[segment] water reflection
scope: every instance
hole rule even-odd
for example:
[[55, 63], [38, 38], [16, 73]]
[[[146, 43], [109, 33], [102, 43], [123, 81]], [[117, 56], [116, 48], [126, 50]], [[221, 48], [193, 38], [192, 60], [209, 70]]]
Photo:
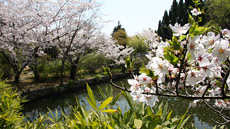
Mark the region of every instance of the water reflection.
[[[54, 114], [56, 109], [59, 113], [60, 114], [61, 109], [66, 114], [68, 114], [71, 110], [69, 105], [67, 104], [74, 105], [75, 103], [75, 97], [78, 97], [79, 100], [82, 105], [85, 105], [87, 111], [88, 110], [90, 109], [90, 105], [88, 103], [86, 98], [88, 97], [87, 91], [86, 88], [81, 88], [76, 91], [72, 93], [66, 93], [61, 95], [40, 100], [29, 103], [24, 106], [24, 114], [29, 117], [27, 119], [32, 120], [36, 119], [41, 113], [43, 115], [48, 113], [49, 112], [49, 108]], [[202, 103], [201, 103], [195, 108], [190, 108], [188, 114], [192, 115], [189, 122], [191, 122], [199, 129], [212, 129], [215, 124], [217, 124], [211, 119], [217, 120], [220, 122], [221, 118], [218, 114], [214, 113], [208, 106]], [[173, 114], [171, 115], [175, 115], [180, 116], [184, 114], [188, 108], [190, 100], [187, 100], [179, 98], [158, 97], [159, 101], [160, 102], [164, 102], [164, 103], [168, 102], [169, 106], [168, 105], [169, 110], [173, 110]], [[97, 104], [105, 99], [101, 96], [96, 86], [91, 86], [97, 102]], [[128, 105], [124, 99], [122, 95], [117, 102], [117, 106], [120, 106], [123, 111]], [[106, 86], [111, 86], [107, 83], [102, 83], [100, 84], [99, 84], [103, 91], [105, 91]], [[127, 85], [127, 78], [126, 79], [115, 81], [119, 84], [121, 82]], [[121, 91], [117, 89], [113, 89], [113, 94], [114, 96], [119, 93]], [[51, 116], [50, 113], [49, 116]]]

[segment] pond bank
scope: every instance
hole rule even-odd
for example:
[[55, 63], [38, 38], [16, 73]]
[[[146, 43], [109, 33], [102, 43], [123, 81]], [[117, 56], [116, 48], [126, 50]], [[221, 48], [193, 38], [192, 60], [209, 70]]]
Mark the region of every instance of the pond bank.
[[[75, 91], [80, 88], [82, 88], [86, 86], [86, 84], [93, 85], [103, 82], [109, 82], [109, 76], [103, 76], [101, 77], [97, 77], [89, 79], [84, 79], [73, 81], [69, 81], [68, 83], [64, 83], [62, 86], [58, 84], [54, 85], [51, 87], [42, 88], [29, 91], [22, 92], [22, 96], [25, 96], [26, 98], [26, 100], [31, 101], [38, 99], [47, 98], [45, 97], [55, 96], [61, 94], [65, 92]], [[113, 79], [121, 79], [130, 76], [130, 74], [128, 73], [116, 73], [118, 74], [113, 74]]]

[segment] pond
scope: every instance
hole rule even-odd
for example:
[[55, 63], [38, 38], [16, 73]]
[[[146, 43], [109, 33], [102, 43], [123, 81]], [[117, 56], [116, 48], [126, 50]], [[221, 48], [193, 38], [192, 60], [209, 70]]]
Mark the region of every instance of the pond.
[[[70, 111], [70, 106], [68, 105], [73, 105], [75, 102], [75, 97], [79, 97], [78, 98], [81, 104], [85, 105], [87, 110], [89, 110], [90, 106], [87, 101], [88, 94], [86, 88], [79, 88], [78, 90], [71, 93], [65, 93], [58, 96], [45, 98], [43, 99], [30, 102], [24, 105], [24, 109], [23, 114], [29, 117], [27, 119], [32, 121], [35, 119], [41, 114], [45, 115], [50, 109], [54, 114], [56, 110], [61, 114], [60, 112], [61, 110], [65, 112], [67, 115]], [[190, 108], [189, 110], [189, 114], [191, 114], [190, 121], [195, 124], [194, 125], [196, 128], [201, 129], [212, 129], [216, 123], [213, 120], [213, 119], [218, 121], [222, 118], [206, 105], [204, 103], [200, 103], [196, 108]], [[179, 98], [158, 97], [160, 103], [161, 102], [168, 102], [170, 110], [173, 109], [173, 114], [179, 115], [183, 115], [186, 111], [188, 108], [190, 100], [183, 99]], [[102, 96], [100, 94], [98, 90], [96, 85], [92, 85], [91, 88], [92, 89], [94, 94], [97, 101], [97, 103], [104, 100]], [[122, 95], [117, 102], [117, 106], [120, 106], [123, 111], [127, 106], [128, 108], [128, 104], [123, 97]], [[127, 81], [128, 77], [124, 79], [113, 81], [118, 84], [119, 84], [123, 83], [128, 86]], [[106, 86], [111, 88], [111, 85], [107, 83], [100, 83], [99, 86], [105, 91]], [[120, 91], [119, 89], [113, 88], [113, 94], [115, 95], [121, 92]]]

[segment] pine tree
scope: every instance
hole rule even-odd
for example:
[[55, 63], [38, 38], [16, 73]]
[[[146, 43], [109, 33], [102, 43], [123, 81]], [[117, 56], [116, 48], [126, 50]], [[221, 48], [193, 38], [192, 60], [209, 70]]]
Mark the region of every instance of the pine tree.
[[177, 21], [178, 17], [177, 13], [178, 14], [177, 8], [178, 10], [178, 4], [176, 0], [173, 0], [173, 1], [170, 11], [169, 12], [170, 22], [173, 26]]
[[162, 24], [161, 20], [159, 20], [157, 33], [158, 33], [158, 34], [161, 38], [163, 35], [162, 28]]
[[184, 19], [185, 13], [183, 0], [181, 0], [179, 1], [178, 10], [178, 18], [177, 22], [182, 25], [186, 24], [184, 20], [185, 18]]
[[170, 39], [171, 37], [171, 33], [172, 33], [170, 29], [169, 28], [169, 24], [170, 24], [169, 20], [169, 16], [167, 11], [165, 11], [162, 22], [162, 33], [163, 31], [162, 36], [162, 38], [165, 42], [166, 39]]

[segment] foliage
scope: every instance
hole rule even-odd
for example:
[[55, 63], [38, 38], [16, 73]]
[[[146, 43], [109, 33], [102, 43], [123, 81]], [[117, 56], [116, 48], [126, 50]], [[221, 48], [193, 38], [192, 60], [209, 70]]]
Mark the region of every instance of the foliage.
[[117, 45], [118, 44], [123, 46], [127, 46], [126, 45], [128, 41], [128, 39], [127, 34], [125, 30], [119, 29], [121, 30], [119, 30], [115, 33], [113, 35], [113, 39]]
[[[171, 39], [172, 35], [172, 32], [170, 28], [169, 27], [170, 24], [173, 25], [176, 23], [179, 23], [181, 25], [186, 25], [184, 24], [188, 23], [188, 15], [192, 9], [190, 8], [195, 6], [193, 2], [193, 0], [184, 0], [186, 1], [180, 0], [178, 4], [177, 0], [173, 0], [171, 7], [168, 12], [167, 10], [166, 10], [163, 15], [162, 20], [159, 21], [157, 32], [160, 37], [162, 37], [163, 41], [166, 41], [166, 39]], [[201, 16], [203, 20], [203, 21], [198, 24], [200, 25], [204, 25], [206, 22], [206, 16], [202, 14]], [[200, 3], [202, 3], [198, 5], [199, 8], [203, 8], [204, 7], [204, 3], [203, 0], [199, 0]]]
[[[43, 57], [39, 59], [38, 64], [38, 70], [40, 77], [41, 80], [45, 80], [49, 78], [56, 77], [60, 77], [61, 73], [60, 74], [61, 70], [61, 61], [60, 59], [50, 60], [49, 61], [49, 57], [45, 56], [43, 56]], [[69, 67], [67, 63], [66, 64], [66, 72], [68, 67]]]
[[135, 51], [134, 52], [135, 54], [140, 53], [147, 53], [148, 52], [148, 48], [147, 44], [146, 44], [144, 39], [143, 38], [138, 36], [133, 36], [135, 37], [129, 37], [129, 39], [127, 45], [128, 46], [132, 47]]
[[[41, 129], [56, 128], [103, 128], [111, 128], [109, 129], [118, 128], [156, 128], [183, 128], [190, 116], [186, 117], [186, 112], [183, 116], [179, 117], [178, 116], [174, 117], [171, 116], [172, 112], [167, 110], [167, 104], [161, 104], [152, 109], [143, 103], [133, 103], [130, 95], [125, 92], [120, 93], [113, 97], [113, 90], [105, 88], [107, 89], [104, 93], [99, 87], [99, 91], [105, 100], [99, 104], [96, 102], [95, 97], [90, 87], [87, 85], [88, 96], [87, 98], [88, 102], [91, 106], [91, 109], [87, 111], [84, 106], [82, 106], [77, 98], [75, 106], [71, 107], [71, 113], [67, 116], [63, 111], [59, 115], [57, 111], [53, 114], [50, 110], [51, 117], [44, 115], [40, 115], [37, 119], [32, 122], [31, 121], [25, 122], [24, 121], [25, 118], [21, 115], [21, 107], [20, 103], [25, 101], [20, 96], [7, 85], [3, 82], [0, 83], [0, 91], [1, 97], [0, 102], [0, 127], [8, 129], [15, 128], [15, 129], [22, 128], [37, 128]], [[113, 107], [116, 103], [116, 102], [122, 94], [126, 99], [131, 109], [123, 111], [118, 107], [114, 110]]]
[[226, 28], [230, 29], [230, 6], [229, 2], [230, 2], [229, 0], [208, 0], [206, 5], [205, 6], [207, 10], [207, 14], [209, 19], [207, 20], [210, 22], [206, 23], [210, 26], [214, 25], [215, 26], [221, 26], [222, 28]]
[[9, 129], [16, 128], [14, 129], [20, 128], [23, 126], [24, 122], [23, 123], [24, 116], [22, 116], [21, 111], [22, 107], [21, 103], [24, 102], [25, 102], [23, 98], [21, 98], [19, 94], [8, 85], [4, 82], [0, 82], [0, 128], [3, 129]]
[[79, 64], [79, 68], [84, 70], [85, 72], [94, 73], [95, 73], [95, 71], [103, 66], [107, 65], [112, 62], [110, 61], [112, 60], [110, 60], [107, 58], [102, 54], [91, 53], [93, 54], [89, 54], [81, 58]]
[[12, 66], [9, 64], [8, 63], [1, 53], [0, 54], [0, 65], [1, 63], [0, 68], [0, 77], [4, 79], [7, 78], [11, 78], [9, 77], [13, 76]]
[[111, 35], [113, 40], [114, 40], [116, 44], [121, 44], [119, 45], [126, 46], [127, 45], [128, 39], [127, 34], [124, 28], [121, 28], [122, 24], [121, 26], [120, 22], [118, 22], [118, 25], [114, 27], [113, 31]]

